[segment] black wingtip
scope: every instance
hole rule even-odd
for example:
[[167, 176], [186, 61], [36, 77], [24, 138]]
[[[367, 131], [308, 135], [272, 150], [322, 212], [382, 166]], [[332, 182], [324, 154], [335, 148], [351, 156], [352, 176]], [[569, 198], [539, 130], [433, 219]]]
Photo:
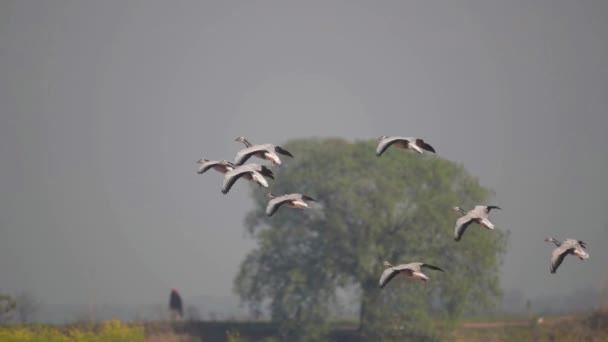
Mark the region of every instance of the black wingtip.
[[293, 158], [294, 157], [293, 154], [283, 148], [279, 146], [276, 146], [275, 149], [275, 151], [279, 153]]

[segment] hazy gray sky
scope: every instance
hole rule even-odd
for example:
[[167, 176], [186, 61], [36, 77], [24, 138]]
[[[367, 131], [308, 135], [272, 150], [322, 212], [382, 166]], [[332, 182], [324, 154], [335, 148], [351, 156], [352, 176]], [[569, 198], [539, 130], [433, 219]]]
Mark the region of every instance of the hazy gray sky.
[[[608, 1], [257, 1], [50, 1], [4, 1], [0, 5], [0, 289], [8, 291], [23, 289], [35, 292], [48, 303], [142, 303], [166, 299], [171, 287], [178, 287], [184, 296], [232, 294], [232, 281], [241, 260], [254, 245], [243, 233], [242, 221], [251, 204], [248, 187], [239, 184], [226, 196], [220, 194], [221, 174], [196, 175], [194, 162], [201, 157], [232, 159], [241, 145], [232, 139], [242, 134], [255, 142], [281, 143], [293, 137], [328, 136], [368, 139], [390, 134], [422, 136], [434, 145], [441, 156], [462, 163], [498, 194], [494, 202], [505, 209], [492, 214], [498, 229], [511, 229], [511, 246], [502, 271], [504, 288], [522, 288], [525, 294], [558, 293], [599, 285], [607, 275], [608, 211], [608, 134]], [[549, 274], [550, 245], [542, 241], [548, 235], [589, 240], [590, 259], [584, 263], [568, 258], [555, 276]]]

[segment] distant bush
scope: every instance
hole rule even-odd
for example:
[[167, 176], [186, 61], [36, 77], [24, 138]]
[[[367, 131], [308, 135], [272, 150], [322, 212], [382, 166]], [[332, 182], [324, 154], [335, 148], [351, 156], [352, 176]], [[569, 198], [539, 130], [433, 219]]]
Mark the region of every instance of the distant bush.
[[98, 327], [91, 326], [84, 328], [75, 328], [61, 329], [45, 326], [33, 326], [29, 327], [19, 326], [8, 326], [0, 328], [0, 341], [5, 342], [104, 342], [132, 342], [145, 341], [144, 327], [124, 324], [117, 320], [112, 320], [101, 323]]

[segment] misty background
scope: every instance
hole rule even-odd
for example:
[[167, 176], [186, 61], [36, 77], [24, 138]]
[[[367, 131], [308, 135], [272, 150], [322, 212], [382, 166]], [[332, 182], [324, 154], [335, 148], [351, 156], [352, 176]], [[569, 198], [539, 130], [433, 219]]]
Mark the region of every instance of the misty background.
[[[608, 2], [602, 1], [348, 1], [102, 1], [82, 0], [0, 1], [0, 291], [12, 293], [27, 291], [44, 300], [46, 320], [64, 320], [80, 310], [112, 307], [118, 313], [167, 303], [170, 287], [179, 288], [186, 305], [195, 302], [202, 312], [242, 313], [231, 287], [241, 260], [255, 244], [244, 234], [243, 217], [253, 206], [247, 186], [237, 184], [227, 196], [220, 193], [222, 177], [215, 172], [197, 176], [195, 161], [201, 158], [231, 160], [242, 145], [233, 139], [242, 135], [257, 143], [283, 143], [292, 138], [338, 136], [350, 139], [376, 139], [381, 135], [421, 136], [433, 145], [440, 157], [461, 162], [482, 184], [496, 191], [494, 202], [504, 209], [491, 215], [498, 229], [511, 230], [510, 245], [502, 269], [502, 285], [509, 298], [556, 305], [555, 297], [584, 306], [597, 305], [602, 289], [607, 288], [608, 232], [608, 135]], [[553, 245], [542, 241], [547, 236], [587, 240], [591, 258], [583, 263], [568, 257], [556, 275], [548, 272]]]

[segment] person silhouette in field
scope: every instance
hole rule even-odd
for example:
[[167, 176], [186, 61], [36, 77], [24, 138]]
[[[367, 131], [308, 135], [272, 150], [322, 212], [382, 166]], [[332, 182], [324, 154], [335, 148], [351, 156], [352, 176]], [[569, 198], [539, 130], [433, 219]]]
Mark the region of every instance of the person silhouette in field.
[[171, 320], [174, 320], [183, 318], [183, 312], [182, 299], [179, 293], [175, 288], [171, 289], [169, 304], [169, 307], [171, 316]]

